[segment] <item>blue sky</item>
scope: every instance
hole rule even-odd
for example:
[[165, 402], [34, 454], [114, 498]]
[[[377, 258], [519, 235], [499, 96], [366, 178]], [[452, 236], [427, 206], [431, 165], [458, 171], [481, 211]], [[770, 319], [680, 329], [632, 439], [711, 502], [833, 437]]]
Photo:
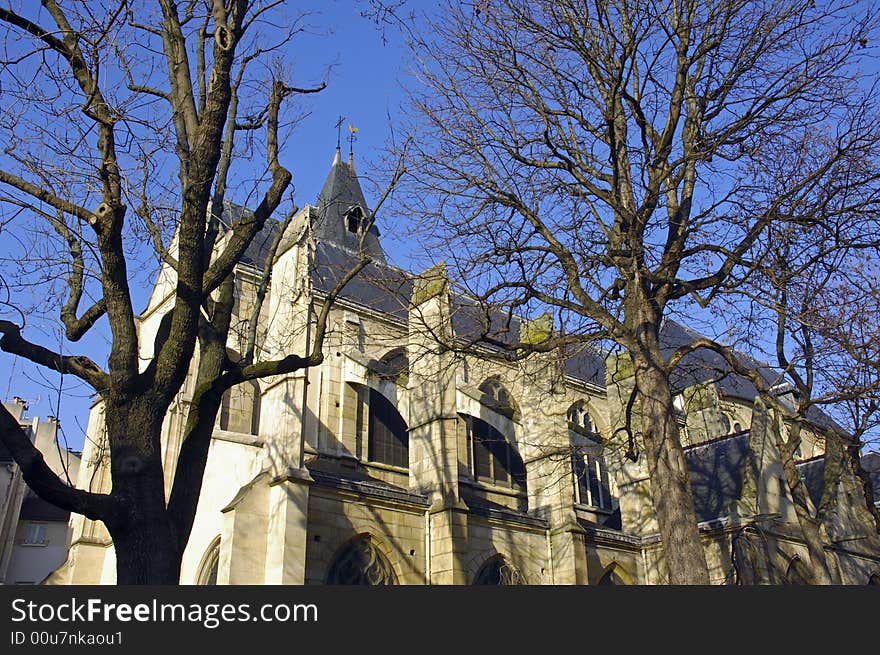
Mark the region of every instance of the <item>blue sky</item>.
[[[291, 113], [305, 113], [304, 118], [292, 133], [280, 155], [282, 162], [293, 174], [296, 201], [300, 206], [314, 202], [331, 164], [337, 140], [336, 123], [340, 115], [345, 117], [342, 134], [343, 152], [348, 153], [347, 124], [359, 128], [354, 149], [356, 166], [361, 177], [368, 202], [374, 204], [386, 179], [381, 162], [383, 149], [402, 113], [403, 94], [400, 86], [407, 81], [409, 57], [400, 34], [390, 28], [383, 34], [374, 23], [359, 13], [368, 6], [366, 0], [326, 0], [313, 5], [321, 8], [309, 20], [315, 32], [298, 36], [285, 62], [292, 74], [291, 83], [305, 87], [327, 81], [327, 88], [320, 93], [297, 98], [288, 108]], [[60, 416], [64, 436], [72, 449], [81, 448], [90, 400], [90, 391], [68, 376], [64, 379], [59, 406], [59, 376], [0, 352], [0, 392], [4, 401], [18, 395], [29, 401], [29, 416]], [[381, 213], [377, 222], [383, 234], [383, 244], [395, 263], [411, 269], [416, 268], [408, 259], [412, 245], [405, 236], [406, 218]], [[75, 351], [91, 355], [101, 362], [106, 346], [100, 334], [75, 347]], [[435, 7], [431, 0], [410, 0], [408, 7], [418, 10]], [[6, 234], [0, 233], [0, 251], [16, 248]], [[142, 310], [148, 289], [139, 290], [135, 310]], [[52, 348], [50, 337], [40, 342]]]
[[[354, 146], [356, 168], [362, 177], [365, 196], [372, 205], [378, 198], [377, 188], [385, 182], [381, 175], [374, 175], [402, 101], [401, 82], [405, 74], [407, 58], [400, 35], [386, 30], [385, 39], [375, 23], [359, 14], [367, 3], [347, 0], [332, 0], [313, 4], [320, 8], [307, 20], [315, 29], [310, 33], [299, 35], [284, 62], [292, 73], [291, 83], [301, 87], [314, 86], [325, 80], [328, 87], [320, 93], [296, 98], [288, 111], [306, 114], [292, 133], [280, 155], [282, 163], [292, 171], [297, 205], [314, 203], [332, 162], [337, 140], [336, 123], [340, 115], [345, 117], [342, 134], [344, 154], [348, 153], [348, 123], [358, 129]], [[91, 400], [90, 389], [68, 375], [62, 382], [57, 374], [0, 351], [0, 393], [4, 402], [18, 396], [28, 401], [30, 417], [59, 416], [62, 429], [62, 437], [70, 448], [81, 449]], [[392, 259], [402, 263], [407, 248], [395, 238], [392, 217], [380, 217], [378, 222]], [[88, 354], [103, 363], [100, 353], [106, 349], [104, 336], [96, 335], [70, 347], [73, 352]], [[0, 249], [12, 253], [17, 246], [7, 234], [0, 233]], [[141, 289], [135, 295], [136, 312], [142, 310], [149, 289]], [[48, 347], [53, 347], [52, 338], [33, 333], [25, 333]], [[413, 7], [433, 4], [414, 2]]]

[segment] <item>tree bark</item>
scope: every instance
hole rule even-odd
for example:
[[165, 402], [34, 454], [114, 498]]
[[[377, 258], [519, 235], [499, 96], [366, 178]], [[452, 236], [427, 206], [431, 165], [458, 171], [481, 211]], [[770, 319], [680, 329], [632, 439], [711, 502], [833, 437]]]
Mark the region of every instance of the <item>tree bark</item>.
[[165, 486], [161, 447], [161, 434], [167, 403], [158, 394], [147, 391], [128, 403], [108, 403], [105, 414], [109, 446], [114, 505], [105, 522], [114, 544], [117, 562], [117, 584], [178, 584], [183, 551], [167, 512], [165, 498]]
[[153, 502], [146, 502], [135, 508], [128, 508], [108, 522], [107, 526], [113, 541], [116, 555], [117, 577], [116, 584], [123, 585], [158, 584], [179, 585], [182, 554], [170, 522], [165, 512], [164, 501], [160, 506]]
[[669, 583], [676, 585], [709, 585], [709, 574], [696, 520], [694, 504], [678, 427], [675, 421], [671, 390], [666, 373], [640, 357], [634, 357], [635, 381], [638, 392], [643, 426], [643, 436], [653, 499], [669, 575]]
[[835, 583], [830, 569], [821, 534], [821, 519], [812, 517], [808, 501], [808, 493], [797, 469], [793, 455], [801, 441], [800, 434], [801, 426], [796, 423], [791, 424], [787, 442], [783, 436], [777, 418], [773, 421], [773, 432], [782, 461], [785, 480], [792, 497], [798, 524], [807, 547], [810, 559], [810, 568], [814, 585], [830, 585]]

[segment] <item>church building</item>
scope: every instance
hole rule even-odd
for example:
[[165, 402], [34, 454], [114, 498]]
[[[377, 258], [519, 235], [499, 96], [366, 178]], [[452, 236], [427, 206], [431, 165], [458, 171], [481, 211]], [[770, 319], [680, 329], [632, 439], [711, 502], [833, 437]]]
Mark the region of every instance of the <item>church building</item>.
[[[376, 225], [363, 232], [370, 211], [351, 161], [344, 161], [338, 150], [316, 204], [303, 207], [289, 224], [275, 254], [270, 287], [256, 329], [263, 360], [306, 351], [314, 330], [315, 309], [356, 260], [360, 238], [373, 261], [347, 285], [331, 311], [323, 363], [318, 366], [236, 387], [225, 395], [211, 444], [197, 515], [182, 564], [182, 584], [372, 584], [376, 585], [565, 584], [663, 584], [666, 573], [644, 457], [629, 459], [619, 430], [633, 379], [622, 358], [588, 349], [535, 356], [513, 363], [487, 348], [437, 349], [437, 341], [467, 344], [495, 319], [466, 297], [452, 291], [442, 264], [412, 275], [388, 263]], [[677, 405], [700, 529], [713, 583], [795, 583], [805, 581], [804, 562], [809, 562], [772, 434], [774, 417], [746, 381], [724, 373], [724, 364], [698, 352], [682, 362]], [[836, 580], [847, 585], [880, 580], [880, 542], [853, 474], [842, 478], [824, 528]], [[68, 560], [48, 580], [60, 584], [114, 583], [114, 549], [104, 525], [75, 514]], [[274, 222], [260, 233], [236, 269], [236, 323], [228, 347], [232, 357], [243, 350], [261, 269], [279, 224]], [[102, 406], [97, 402], [90, 417], [78, 485], [97, 492], [110, 488], [109, 464], [102, 446]], [[163, 313], [169, 309], [174, 288], [172, 271], [162, 269], [139, 323], [142, 348], [148, 348]], [[190, 380], [165, 418], [163, 445], [165, 469], [173, 472], [192, 384]], [[800, 469], [816, 504], [822, 491], [823, 443], [807, 434], [800, 454]], [[547, 332], [545, 318], [510, 322], [512, 336], [523, 342]], [[697, 335], [670, 320], [664, 326], [664, 341], [672, 347]]]

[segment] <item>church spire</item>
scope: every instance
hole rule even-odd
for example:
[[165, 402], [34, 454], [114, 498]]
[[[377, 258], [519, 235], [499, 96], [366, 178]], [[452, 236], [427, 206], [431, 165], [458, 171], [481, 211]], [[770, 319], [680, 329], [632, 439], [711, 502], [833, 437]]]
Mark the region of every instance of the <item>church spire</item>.
[[[354, 251], [357, 247], [370, 210], [369, 210], [352, 162], [352, 153], [348, 162], [342, 161], [340, 148], [337, 146], [331, 167], [316, 203], [320, 216], [314, 227], [316, 240], [333, 243]], [[374, 224], [368, 231], [364, 240], [364, 246], [375, 259], [384, 261], [384, 256], [379, 240], [379, 232]], [[352, 137], [357, 130], [350, 127]]]

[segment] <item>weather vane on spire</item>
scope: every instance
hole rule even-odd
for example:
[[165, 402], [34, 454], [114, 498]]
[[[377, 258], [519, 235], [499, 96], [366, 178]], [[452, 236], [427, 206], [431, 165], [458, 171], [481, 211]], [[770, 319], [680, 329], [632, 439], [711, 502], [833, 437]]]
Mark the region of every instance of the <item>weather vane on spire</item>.
[[350, 161], [353, 161], [353, 144], [356, 138], [355, 135], [358, 131], [359, 128], [353, 127], [349, 122], [348, 127], [350, 134], [349, 138], [350, 146], [350, 150], [349, 157]]

